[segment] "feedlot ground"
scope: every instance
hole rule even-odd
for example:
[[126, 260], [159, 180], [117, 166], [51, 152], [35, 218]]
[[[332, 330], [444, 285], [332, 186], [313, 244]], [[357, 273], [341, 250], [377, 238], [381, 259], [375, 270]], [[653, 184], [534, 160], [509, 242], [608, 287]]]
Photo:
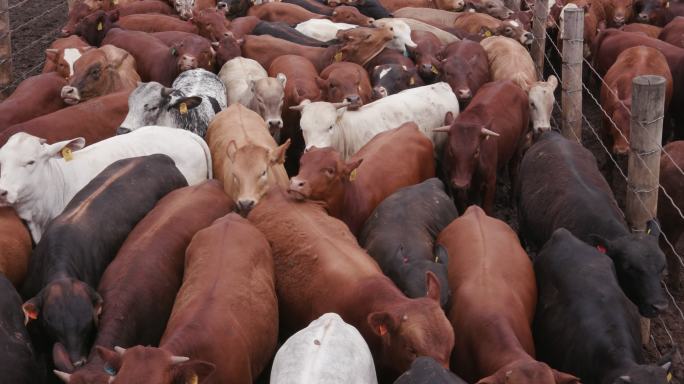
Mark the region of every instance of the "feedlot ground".
[[[44, 51], [55, 38], [59, 37], [59, 31], [66, 21], [67, 7], [65, 0], [9, 0], [9, 6], [20, 5], [10, 11], [11, 29], [16, 29], [12, 36], [13, 66], [14, 84], [8, 91], [13, 90], [23, 77], [40, 73], [44, 57]], [[684, 338], [684, 316], [679, 308], [684, 308], [684, 293], [673, 293], [678, 308], [671, 303], [665, 314], [652, 320], [652, 338], [645, 351], [648, 361], [654, 362], [673, 349], [673, 340], [675, 346], [680, 346]], [[497, 188], [496, 217], [504, 220], [517, 230], [518, 226], [516, 209], [510, 205], [511, 186], [507, 177], [500, 177]], [[609, 159], [585, 122], [583, 130], [583, 144], [594, 153], [604, 174], [610, 174]], [[597, 131], [601, 129], [601, 112], [585, 94], [583, 108], [585, 116]], [[674, 377], [671, 383], [684, 384], [684, 366], [679, 350], [674, 355]], [[554, 117], [556, 121], [560, 121], [560, 112], [555, 110]], [[624, 188], [619, 188], [618, 196], [624, 195]]]

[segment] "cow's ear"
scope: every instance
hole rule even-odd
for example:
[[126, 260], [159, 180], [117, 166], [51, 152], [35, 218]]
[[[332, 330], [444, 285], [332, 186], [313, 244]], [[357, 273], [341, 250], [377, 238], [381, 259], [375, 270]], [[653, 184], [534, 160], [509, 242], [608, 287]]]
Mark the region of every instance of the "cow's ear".
[[319, 89], [324, 90], [322, 89], [327, 89], [328, 85], [328, 80], [322, 78], [318, 76], [316, 76], [315, 79], [317, 85]]
[[656, 219], [652, 219], [647, 222], [646, 227], [646, 233], [658, 239], [660, 236], [661, 231], [660, 226], [657, 220]]
[[46, 55], [46, 59], [49, 61], [54, 61], [56, 58], [58, 54], [59, 50], [57, 49], [46, 49], [45, 51]]
[[558, 80], [555, 75], [550, 75], [547, 80], [547, 83], [552, 87], [551, 92], [555, 91], [558, 85]]
[[98, 355], [104, 362], [106, 372], [111, 375], [112, 373], [116, 374], [116, 371], [120, 370], [121, 362], [121, 355], [117, 352], [108, 348], [103, 347], [98, 345], [99, 346], [95, 346]]
[[570, 374], [565, 373], [557, 371], [558, 370], [552, 369], [555, 381], [556, 384], [578, 384], [580, 383], [580, 379]]
[[279, 73], [276, 75], [276, 79], [280, 82], [282, 87], [285, 88], [287, 82], [287, 78], [285, 74], [281, 73]]
[[396, 331], [399, 323], [395, 316], [387, 312], [374, 312], [369, 314], [367, 320], [372, 329], [377, 335], [382, 337], [387, 335], [392, 332]]
[[170, 102], [170, 108], [177, 109], [181, 112], [193, 109], [197, 107], [201, 104], [203, 99], [199, 96], [191, 96], [187, 97], [183, 97], [175, 98]]
[[115, 22], [119, 20], [119, 18], [120, 14], [118, 9], [117, 9], [108, 13], [109, 20], [112, 22]]
[[589, 244], [595, 247], [601, 251], [603, 253], [609, 253], [608, 251], [610, 247], [610, 242], [606, 239], [599, 235], [595, 234], [590, 234], [589, 237]]
[[287, 150], [289, 147], [291, 142], [288, 138], [286, 142], [275, 149], [274, 150], [270, 150], [270, 162], [273, 164], [282, 164], [284, 163]]
[[231, 140], [228, 144], [226, 151], [227, 153], [228, 158], [233, 162], [235, 161], [235, 157], [237, 150], [238, 150], [237, 145], [235, 140]]
[[356, 173], [358, 172], [357, 168], [359, 167], [363, 160], [363, 158], [357, 160], [346, 163], [343, 171], [344, 173], [345, 178], [349, 178], [349, 181], [353, 181], [356, 177]]
[[40, 308], [42, 304], [42, 300], [39, 295], [25, 302], [22, 306], [22, 310], [25, 318], [24, 323], [26, 325], [32, 320], [37, 320], [40, 312]]
[[492, 376], [486, 377], [478, 381], [476, 384], [495, 384], [498, 382], [494, 376], [493, 374]]
[[59, 142], [45, 146], [45, 154], [49, 157], [64, 157], [62, 150], [68, 149], [73, 152], [82, 149], [85, 145], [85, 139], [81, 137]]
[[215, 369], [215, 365], [208, 362], [198, 360], [188, 361], [189, 362], [180, 363], [174, 366], [175, 374], [178, 383], [187, 384], [194, 384], [203, 382], [209, 375], [213, 373]]
[[441, 285], [436, 275], [431, 271], [426, 271], [426, 286], [427, 288], [426, 297], [431, 299], [439, 303], [441, 294]]

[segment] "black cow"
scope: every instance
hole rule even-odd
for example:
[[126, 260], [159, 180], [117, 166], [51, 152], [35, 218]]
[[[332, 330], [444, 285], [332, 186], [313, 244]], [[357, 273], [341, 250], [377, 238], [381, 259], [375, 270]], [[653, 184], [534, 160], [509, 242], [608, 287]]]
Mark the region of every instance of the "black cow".
[[314, 0], [282, 0], [283, 3], [287, 3], [297, 5], [311, 12], [327, 16], [331, 16], [334, 10], [334, 8], [325, 5], [318, 2]]
[[22, 384], [32, 384], [40, 382], [30, 337], [24, 325], [25, 318], [21, 310], [22, 302], [21, 298], [10, 281], [0, 272], [0, 378], [3, 383]]
[[562, 228], [555, 231], [540, 253], [535, 257], [534, 266], [539, 293], [539, 297], [534, 324], [537, 357], [558, 369], [580, 377], [583, 384], [666, 384], [668, 371], [672, 365], [669, 361], [661, 362], [662, 366], [645, 365], [641, 344], [639, 313], [620, 288], [611, 258], [602, 254], [595, 248], [579, 240], [568, 231]]
[[372, 92], [372, 99], [375, 100], [394, 94], [398, 93], [406, 89], [424, 85], [423, 81], [419, 76], [415, 67], [409, 68], [400, 64], [381, 64], [374, 67], [371, 73], [371, 83], [373, 87]]
[[359, 0], [349, 4], [355, 7], [364, 15], [375, 19], [379, 19], [392, 17], [391, 13], [382, 5], [380, 1], [376, 0]]
[[95, 289], [105, 269], [133, 228], [154, 206], [160, 198], [173, 190], [187, 185], [186, 179], [176, 167], [173, 160], [165, 155], [153, 155], [116, 161], [106, 168], [73, 197], [63, 212], [52, 221], [34, 251], [29, 264], [26, 282], [22, 288], [22, 296], [27, 300], [22, 307], [28, 319], [38, 320], [29, 324], [34, 341], [41, 340], [41, 345], [36, 344], [37, 350], [52, 347], [53, 361], [57, 369], [68, 372], [85, 363], [89, 347], [97, 327], [98, 318], [102, 309], [102, 299]]
[[323, 42], [312, 38], [303, 34], [284, 22], [276, 22], [260, 21], [251, 32], [252, 35], [268, 35], [302, 45], [317, 47], [326, 47], [330, 45], [328, 42]]
[[415, 298], [425, 297], [427, 291], [425, 275], [427, 271], [432, 271], [439, 278], [441, 289], [440, 302], [443, 307], [447, 304], [449, 297], [446, 251], [440, 249], [433, 253], [435, 239], [443, 229], [457, 217], [458, 213], [452, 201], [444, 191], [444, 184], [438, 178], [432, 178], [416, 185], [402, 188], [388, 197], [378, 205], [366, 222], [359, 236], [359, 242], [378, 263], [383, 271], [408, 297]]
[[521, 164], [518, 180], [518, 209], [523, 236], [540, 248], [557, 228], [566, 228], [578, 238], [605, 251], [615, 264], [620, 285], [627, 295], [638, 307], [642, 316], [653, 317], [668, 306], [660, 281], [666, 266], [665, 256], [658, 246], [659, 233], [654, 222], [649, 223], [649, 233], [631, 233], [608, 185], [598, 169], [596, 161], [591, 152], [575, 141], [566, 139], [557, 132], [551, 131], [542, 134], [537, 142], [526, 153]]
[[413, 362], [410, 369], [400, 376], [393, 384], [467, 384], [467, 383], [451, 372], [440, 365], [437, 361], [430, 357], [423, 357], [425, 356], [416, 358]]

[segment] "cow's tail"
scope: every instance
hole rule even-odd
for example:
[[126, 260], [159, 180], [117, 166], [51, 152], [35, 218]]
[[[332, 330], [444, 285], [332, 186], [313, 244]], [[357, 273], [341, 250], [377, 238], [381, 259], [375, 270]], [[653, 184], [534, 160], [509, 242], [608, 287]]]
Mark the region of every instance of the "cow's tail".
[[205, 158], [207, 163], [207, 179], [213, 179], [212, 159], [210, 150], [205, 140], [196, 134], [188, 131], [187, 132], [191, 133], [191, 137], [201, 146], [205, 154]]

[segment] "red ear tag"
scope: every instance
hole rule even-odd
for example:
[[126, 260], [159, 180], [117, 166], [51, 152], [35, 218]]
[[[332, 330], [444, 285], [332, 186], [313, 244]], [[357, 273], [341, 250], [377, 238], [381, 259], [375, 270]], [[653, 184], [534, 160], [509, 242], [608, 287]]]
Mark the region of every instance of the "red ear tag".
[[606, 254], [607, 251], [606, 248], [600, 245], [597, 245], [596, 248], [600, 253], [605, 254]]
[[380, 325], [379, 324], [378, 329], [380, 336], [383, 336], [387, 334], [387, 329], [385, 325]]

